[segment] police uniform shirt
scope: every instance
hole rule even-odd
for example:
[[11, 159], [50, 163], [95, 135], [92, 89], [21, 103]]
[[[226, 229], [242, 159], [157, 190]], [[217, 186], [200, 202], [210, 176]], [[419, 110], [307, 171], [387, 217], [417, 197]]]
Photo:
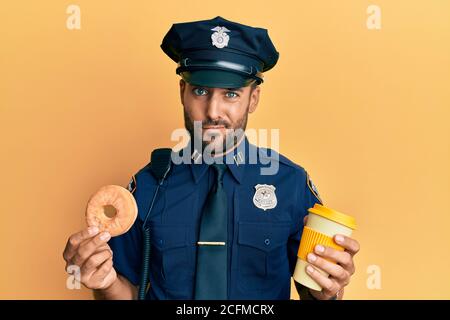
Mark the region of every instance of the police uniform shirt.
[[[303, 218], [308, 214], [307, 210], [321, 201], [318, 194], [307, 173], [304, 169], [272, 150], [251, 145], [246, 138], [242, 142], [245, 148], [243, 156], [228, 166], [223, 181], [228, 200], [228, 299], [290, 299], [290, 279], [294, 272], [303, 226]], [[151, 234], [150, 284], [146, 299], [194, 299], [196, 265], [196, 256], [200, 217], [208, 193], [214, 182], [214, 170], [204, 162], [200, 163], [173, 165], [170, 173], [161, 188], [152, 211], [147, 221]], [[147, 165], [132, 177], [129, 188], [136, 200], [138, 207], [138, 217], [130, 230], [123, 235], [111, 239], [109, 244], [114, 253], [113, 260], [115, 270], [138, 287], [140, 279], [143, 247], [142, 226], [157, 184]], [[265, 209], [257, 206], [253, 199], [258, 185], [268, 185], [273, 192], [272, 196], [276, 198], [276, 203], [272, 203], [273, 208]], [[278, 172], [273, 175], [261, 175], [261, 169], [270, 166], [269, 160], [278, 162]], [[255, 164], [249, 162], [249, 154], [256, 154], [258, 158]]]

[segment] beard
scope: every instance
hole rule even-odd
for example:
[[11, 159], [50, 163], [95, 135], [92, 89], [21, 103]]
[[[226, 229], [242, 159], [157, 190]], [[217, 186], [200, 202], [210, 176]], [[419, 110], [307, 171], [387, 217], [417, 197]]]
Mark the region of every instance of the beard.
[[[197, 140], [199, 145], [201, 140], [202, 152], [208, 147], [211, 148], [211, 144], [221, 144], [221, 150], [217, 150], [217, 148], [213, 148], [212, 153], [219, 152], [224, 153], [228, 150], [236, 146], [241, 139], [247, 126], [249, 105], [247, 104], [246, 110], [243, 116], [234, 123], [230, 123], [224, 120], [215, 120], [207, 119], [201, 122], [201, 131], [198, 132], [199, 128], [197, 126], [197, 131], [195, 130], [194, 121], [189, 115], [184, 107], [184, 117], [185, 127], [191, 138], [191, 142], [194, 146], [194, 140]], [[225, 137], [221, 134], [216, 136], [204, 137], [203, 126], [223, 126], [225, 129]], [[220, 139], [219, 142], [215, 140]], [[199, 120], [197, 124], [200, 124]]]

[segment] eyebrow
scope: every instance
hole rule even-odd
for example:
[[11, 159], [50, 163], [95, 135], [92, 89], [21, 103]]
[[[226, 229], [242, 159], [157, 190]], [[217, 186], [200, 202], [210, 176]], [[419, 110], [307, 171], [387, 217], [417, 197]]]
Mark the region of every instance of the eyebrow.
[[234, 91], [243, 92], [243, 89], [239, 88], [226, 88], [226, 90], [230, 91]]

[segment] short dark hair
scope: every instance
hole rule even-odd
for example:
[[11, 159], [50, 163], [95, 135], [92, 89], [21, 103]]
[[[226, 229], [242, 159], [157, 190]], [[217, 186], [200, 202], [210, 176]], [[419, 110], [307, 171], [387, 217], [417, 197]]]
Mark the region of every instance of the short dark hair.
[[251, 88], [251, 92], [258, 87], [259, 84], [258, 81], [254, 81], [253, 83], [252, 81]]

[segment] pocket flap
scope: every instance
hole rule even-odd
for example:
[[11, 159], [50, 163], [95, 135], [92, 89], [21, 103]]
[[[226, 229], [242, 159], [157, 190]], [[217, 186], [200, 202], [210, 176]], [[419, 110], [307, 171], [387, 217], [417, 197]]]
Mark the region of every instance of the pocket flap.
[[269, 251], [282, 245], [286, 244], [289, 236], [290, 224], [289, 222], [285, 223], [276, 223], [244, 222], [239, 222], [239, 228], [238, 243], [244, 245], [251, 246], [264, 251]]
[[173, 248], [186, 246], [187, 242], [186, 234], [187, 234], [185, 225], [171, 225], [153, 224], [150, 229], [150, 237], [151, 241], [158, 249], [163, 250], [169, 249]]

